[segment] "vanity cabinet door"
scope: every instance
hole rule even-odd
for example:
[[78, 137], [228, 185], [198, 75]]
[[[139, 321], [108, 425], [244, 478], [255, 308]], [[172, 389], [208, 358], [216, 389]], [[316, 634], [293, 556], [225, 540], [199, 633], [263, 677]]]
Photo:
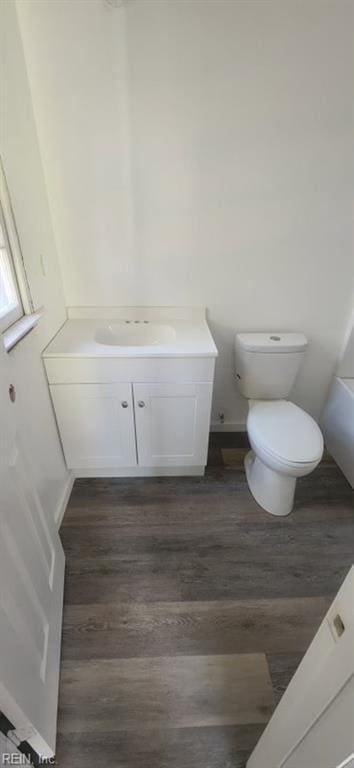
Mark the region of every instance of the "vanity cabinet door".
[[138, 457], [139, 465], [146, 467], [162, 466], [205, 466], [207, 457], [212, 390], [212, 382], [190, 383], [133, 384], [135, 411]]
[[95, 468], [131, 467], [137, 465], [132, 391], [132, 385], [128, 383], [121, 384], [65, 384], [51, 385], [50, 389], [66, 461], [68, 467], [76, 469]]

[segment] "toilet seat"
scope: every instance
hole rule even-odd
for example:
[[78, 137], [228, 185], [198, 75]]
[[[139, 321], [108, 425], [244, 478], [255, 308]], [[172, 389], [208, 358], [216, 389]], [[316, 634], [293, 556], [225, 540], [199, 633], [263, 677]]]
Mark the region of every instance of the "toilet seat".
[[323, 454], [323, 438], [319, 427], [311, 416], [293, 403], [285, 400], [275, 401], [258, 401], [250, 409], [247, 422], [247, 429], [252, 447], [258, 453], [262, 454], [263, 459], [280, 468], [287, 468], [299, 471], [309, 469], [312, 465], [316, 466]]

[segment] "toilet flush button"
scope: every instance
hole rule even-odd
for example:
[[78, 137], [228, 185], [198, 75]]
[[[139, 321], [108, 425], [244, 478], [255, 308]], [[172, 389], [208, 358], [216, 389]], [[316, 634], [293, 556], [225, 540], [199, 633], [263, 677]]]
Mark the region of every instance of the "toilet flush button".
[[280, 341], [281, 339], [281, 337], [276, 335], [271, 335], [270, 338], [272, 341]]

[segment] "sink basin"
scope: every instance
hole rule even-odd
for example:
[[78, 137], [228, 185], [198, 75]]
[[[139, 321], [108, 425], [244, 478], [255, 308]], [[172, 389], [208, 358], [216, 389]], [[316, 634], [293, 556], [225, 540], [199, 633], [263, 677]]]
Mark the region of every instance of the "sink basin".
[[176, 331], [172, 326], [141, 321], [137, 322], [132, 321], [128, 322], [120, 322], [110, 323], [104, 326], [97, 328], [94, 338], [97, 343], [106, 346], [151, 346], [171, 343], [176, 339]]
[[[162, 358], [216, 358], [217, 352], [206, 322], [204, 309], [192, 307], [131, 307], [75, 308], [71, 307], [69, 311], [71, 315], [44, 352], [44, 358], [73, 358], [89, 360], [88, 366], [94, 365], [95, 359]], [[111, 364], [105, 363], [108, 377], [116, 375], [110, 368]], [[144, 372], [141, 368], [142, 382], [144, 379]], [[163, 365], [167, 367], [166, 361]]]

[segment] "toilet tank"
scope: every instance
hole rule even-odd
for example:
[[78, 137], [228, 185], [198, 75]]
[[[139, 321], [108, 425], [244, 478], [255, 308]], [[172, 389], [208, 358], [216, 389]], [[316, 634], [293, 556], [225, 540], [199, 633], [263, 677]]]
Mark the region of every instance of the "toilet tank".
[[248, 399], [284, 399], [288, 397], [303, 358], [307, 343], [306, 337], [299, 333], [240, 333], [235, 336], [235, 362], [237, 385], [242, 395]]

